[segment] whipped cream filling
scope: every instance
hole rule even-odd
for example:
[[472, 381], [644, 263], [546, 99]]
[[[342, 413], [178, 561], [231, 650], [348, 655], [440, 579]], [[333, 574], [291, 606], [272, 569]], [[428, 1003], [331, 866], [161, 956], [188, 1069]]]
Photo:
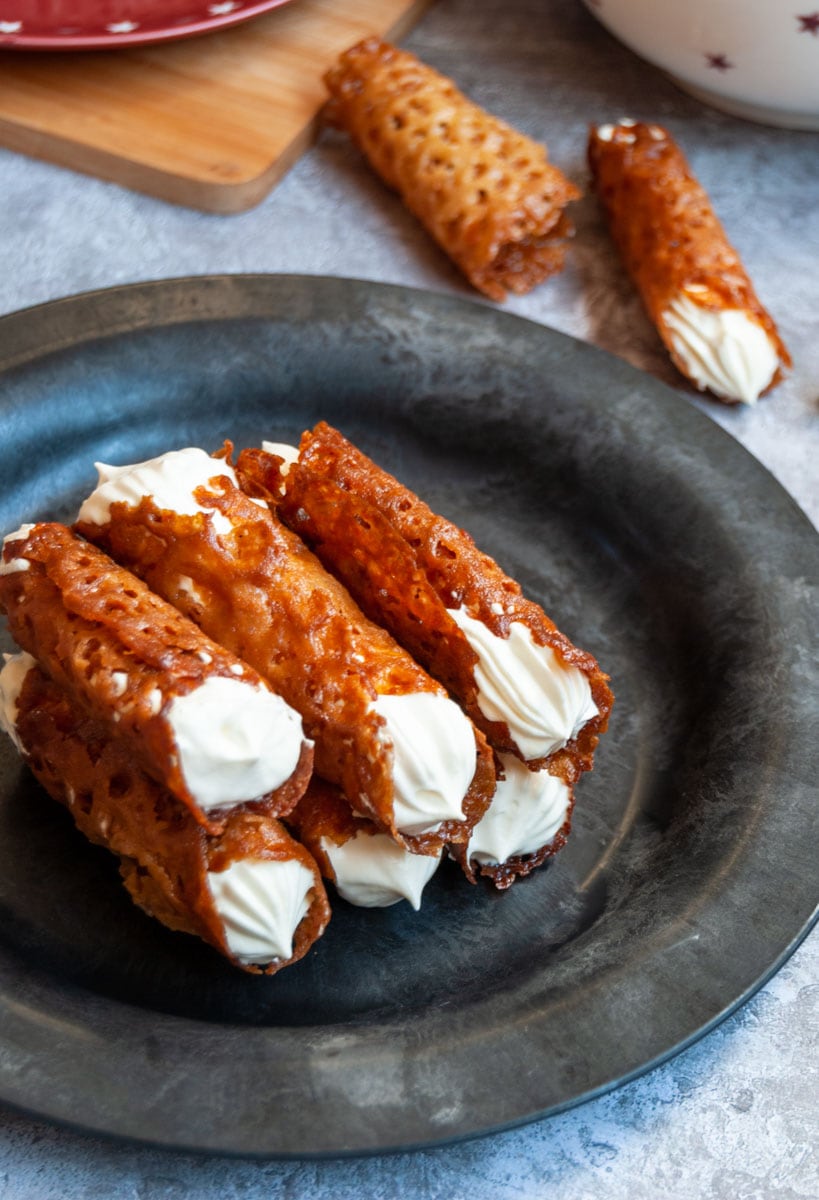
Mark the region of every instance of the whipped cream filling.
[[432, 693], [413, 693], [398, 695], [378, 695], [373, 707], [386, 723], [379, 730], [380, 741], [391, 750], [394, 788], [394, 816], [396, 828], [402, 833], [413, 835], [436, 831], [446, 820], [463, 820], [463, 801], [476, 770], [476, 746], [471, 723], [456, 704], [445, 696]]
[[[19, 557], [6, 561], [0, 557], [0, 574], [11, 574], [21, 571], [30, 570], [30, 562], [27, 558]], [[24, 524], [17, 530], [5, 536], [3, 540], [3, 550], [9, 544], [15, 541], [21, 541], [26, 539], [34, 528], [34, 524]]]
[[479, 659], [474, 675], [478, 691], [477, 704], [487, 720], [506, 723], [517, 746], [527, 760], [543, 758], [564, 746], [591, 719], [598, 714], [587, 676], [576, 667], [564, 665], [551, 647], [536, 645], [530, 630], [521, 622], [512, 622], [507, 639], [494, 635], [482, 621], [470, 617], [463, 607], [447, 611], [461, 629]]
[[670, 332], [673, 347], [683, 364], [686, 372], [701, 390], [706, 388], [724, 399], [737, 400], [752, 405], [771, 382], [779, 366], [779, 357], [775, 346], [764, 328], [739, 309], [710, 309], [696, 303], [683, 291], [671, 301], [662, 318]]
[[203, 810], [208, 811], [255, 799], [279, 787], [291, 776], [298, 762], [304, 740], [301, 718], [281, 697], [264, 687], [236, 678], [209, 675], [198, 689], [172, 699], [164, 713], [178, 748], [180, 768], [192, 795]]
[[130, 465], [112, 466], [102, 463], [95, 463], [98, 474], [98, 486], [81, 505], [79, 521], [104, 526], [110, 522], [111, 505], [116, 502], [123, 502], [129, 507], [136, 508], [144, 498], [152, 498], [158, 508], [184, 515], [206, 514], [212, 518], [214, 528], [219, 535], [229, 533], [232, 527], [230, 521], [216, 509], [202, 504], [193, 495], [201, 487], [217, 494], [217, 487], [210, 482], [225, 475], [238, 487], [238, 482], [233, 468], [223, 460], [215, 459], [199, 448], [190, 447], [175, 451], [171, 451], [150, 460]]
[[327, 838], [321, 838], [321, 845], [333, 868], [335, 886], [340, 895], [351, 904], [363, 907], [387, 907], [406, 899], [415, 911], [419, 911], [423, 889], [437, 869], [442, 854], [432, 856], [411, 853], [401, 847], [387, 835], [360, 830], [344, 844], [338, 844]]
[[20, 652], [14, 655], [4, 654], [4, 665], [0, 673], [0, 727], [10, 738], [20, 753], [25, 755], [25, 750], [19, 738], [16, 727], [19, 696], [26, 677], [31, 669], [37, 666], [36, 661], [28, 652]]
[[495, 794], [487, 812], [474, 828], [467, 847], [467, 858], [483, 865], [502, 864], [511, 858], [533, 853], [549, 844], [565, 822], [571, 800], [570, 790], [562, 780], [549, 774], [547, 770], [529, 771], [523, 763], [512, 755], [499, 755], [506, 777], [498, 781]]
[[248, 859], [234, 862], [225, 871], [208, 873], [207, 877], [215, 909], [222, 921], [227, 945], [234, 957], [246, 964], [266, 964], [276, 960], [288, 960], [292, 956], [294, 934], [310, 907], [309, 894], [314, 885], [313, 874], [301, 863], [294, 860], [270, 860]]

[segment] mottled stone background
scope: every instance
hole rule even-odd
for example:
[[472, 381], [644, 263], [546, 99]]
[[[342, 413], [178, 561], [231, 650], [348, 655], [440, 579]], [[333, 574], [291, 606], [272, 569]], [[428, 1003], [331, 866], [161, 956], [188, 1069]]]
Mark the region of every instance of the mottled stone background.
[[[486, 1200], [549, 1196], [550, 1200], [688, 1200], [805, 1200], [819, 1196], [817, 1160], [817, 968], [819, 940], [815, 932], [762, 991], [704, 1040], [643, 1078], [585, 1106], [519, 1130], [431, 1152], [329, 1163], [259, 1163], [166, 1153], [87, 1138], [0, 1109], [0, 1194], [14, 1200], [237, 1198], [309, 1197], [313, 1200], [408, 1197]], [[437, 0], [405, 43], [488, 107], [549, 145], [551, 157], [582, 186], [587, 123], [631, 114], [667, 124], [685, 148], [795, 357], [792, 377], [754, 409], [730, 409], [693, 395], [671, 368], [609, 246], [594, 203], [588, 196], [576, 208], [577, 236], [565, 274], [507, 309], [602, 346], [677, 388], [681, 404], [695, 403], [765, 464], [816, 523], [819, 519], [816, 464], [819, 459], [819, 135], [763, 128], [706, 109], [619, 45], [595, 23], [577, 0]], [[393, 196], [372, 178], [342, 137], [327, 132], [262, 205], [245, 215], [219, 218], [177, 208], [47, 165], [0, 151], [0, 313], [79, 291], [139, 280], [217, 272], [269, 271], [354, 276], [467, 295], [464, 284]]]

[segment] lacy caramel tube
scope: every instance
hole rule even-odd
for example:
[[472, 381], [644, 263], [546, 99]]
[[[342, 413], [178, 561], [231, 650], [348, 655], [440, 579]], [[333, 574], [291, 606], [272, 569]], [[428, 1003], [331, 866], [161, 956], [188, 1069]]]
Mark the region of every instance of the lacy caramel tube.
[[432, 511], [419, 498], [376, 465], [333, 428], [323, 423], [304, 435], [297, 455], [285, 465], [280, 454], [254, 450], [240, 454], [237, 466], [246, 487], [266, 497], [346, 585], [368, 616], [384, 625], [457, 698], [496, 751], [514, 754], [534, 770], [546, 765], [569, 784], [592, 765], [594, 749], [606, 725], [613, 699], [605, 676], [592, 656], [574, 646], [501, 568], [477, 548], [468, 534]]
[[318, 868], [308, 852], [291, 837], [277, 818], [240, 808], [227, 816], [221, 833], [210, 837], [182, 803], [136, 765], [127, 743], [109, 735], [105, 725], [81, 715], [63, 690], [25, 653], [9, 658], [0, 675], [0, 721], [47, 792], [67, 807], [79, 829], [94, 843], [105, 846], [119, 857], [122, 878], [135, 903], [170, 928], [202, 938], [240, 968], [269, 975], [302, 957], [325, 929], [331, 913]]
[[503, 301], [508, 291], [523, 294], [563, 267], [565, 238], [573, 231], [564, 213], [568, 203], [581, 195], [577, 189], [547, 158], [545, 147], [520, 133], [467, 99], [452, 81], [398, 48], [370, 37], [346, 51], [324, 78], [331, 97], [325, 112], [328, 120], [346, 131], [385, 183], [400, 194], [405, 204], [476, 288], [493, 300]]
[[150, 588], [176, 606], [215, 640], [248, 662], [302, 715], [307, 735], [314, 740], [317, 772], [342, 789], [352, 805], [402, 844], [422, 851], [463, 840], [486, 809], [494, 789], [493, 757], [484, 739], [440, 686], [383, 630], [369, 622], [347, 593], [297, 537], [263, 505], [242, 493], [230, 465], [192, 447], [128, 468], [99, 466], [100, 484], [81, 508], [77, 529], [145, 580]]
[[736, 250], [731, 245], [709, 199], [671, 135], [662, 126], [624, 120], [616, 124], [601, 125], [590, 130], [588, 154], [594, 186], [622, 260], [677, 368], [700, 390], [708, 390], [724, 401], [752, 403], [779, 382], [791, 361], [774, 322], [758, 298]]
[[276, 816], [290, 810], [306, 787], [312, 767], [312, 748], [304, 736], [300, 716], [249, 666], [210, 639], [126, 569], [58, 523], [25, 526], [6, 537], [0, 565], [0, 602], [15, 641], [33, 656], [83, 713], [107, 724], [128, 747], [141, 767], [185, 804], [210, 833], [222, 829], [226, 810], [248, 802]]

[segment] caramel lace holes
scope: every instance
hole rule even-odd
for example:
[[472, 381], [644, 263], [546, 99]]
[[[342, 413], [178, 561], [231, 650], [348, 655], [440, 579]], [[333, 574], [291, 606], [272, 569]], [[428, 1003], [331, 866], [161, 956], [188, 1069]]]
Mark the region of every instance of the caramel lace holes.
[[132, 783], [130, 776], [125, 772], [116, 772], [111, 778], [108, 785], [108, 792], [111, 797], [116, 798], [120, 798], [127, 794], [131, 787]]
[[88, 815], [92, 809], [93, 799], [91, 793], [87, 792], [80, 792], [75, 796], [74, 806], [78, 808], [83, 814]]
[[[99, 761], [103, 752], [103, 746], [102, 742], [92, 741], [87, 742], [87, 751], [90, 762], [94, 767]], [[90, 796], [89, 798], [89, 808], [90, 806]]]

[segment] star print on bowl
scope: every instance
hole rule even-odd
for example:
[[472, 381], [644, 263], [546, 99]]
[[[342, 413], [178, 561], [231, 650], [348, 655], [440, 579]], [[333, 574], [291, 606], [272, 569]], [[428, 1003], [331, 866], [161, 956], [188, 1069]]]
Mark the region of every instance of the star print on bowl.
[[697, 0], [591, 0], [583, 0], [590, 12], [629, 48], [655, 66], [665, 70], [677, 84], [701, 100], [739, 117], [787, 127], [819, 130], [819, 9], [793, 7], [777, 0]]

